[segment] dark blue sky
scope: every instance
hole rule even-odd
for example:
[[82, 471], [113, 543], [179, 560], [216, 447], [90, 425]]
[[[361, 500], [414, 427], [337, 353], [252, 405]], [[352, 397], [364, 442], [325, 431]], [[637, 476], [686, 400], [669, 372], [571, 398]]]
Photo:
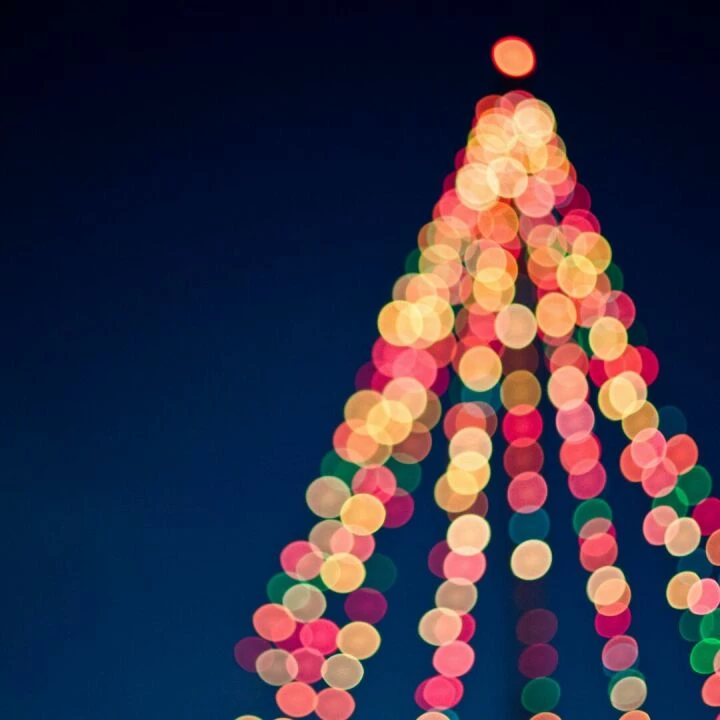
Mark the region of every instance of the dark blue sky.
[[[487, 57], [492, 41], [509, 32], [528, 36], [539, 54], [539, 71], [525, 86], [552, 105], [580, 179], [586, 185], [662, 368], [652, 399], [682, 407], [710, 472], [720, 467], [717, 311], [718, 73], [717, 19], [687, 10], [654, 8], [652, 19], [601, 8], [585, 12], [495, 11], [481, 3], [424, 5], [319, 3], [312, 9], [271, 1], [260, 10], [196, 1], [124, 9], [74, 3], [62, 11], [17, 3], [2, 17], [0, 328], [0, 523], [4, 588], [0, 602], [0, 716], [14, 720], [232, 719], [247, 711], [272, 719], [272, 690], [233, 664], [232, 645], [251, 630], [250, 619], [284, 544], [306, 533], [313, 521], [302, 496], [328, 449], [357, 368], [368, 359], [377, 317], [467, 134], [476, 99], [503, 88]], [[357, 693], [359, 718], [414, 718], [413, 687], [430, 672], [430, 650], [416, 637], [416, 621], [431, 604], [436, 580], [426, 572], [426, 555], [447, 522], [432, 501], [432, 485], [445, 459], [439, 446], [427, 463], [412, 524], [378, 537], [400, 570], [381, 629], [385, 643]], [[713, 718], [699, 701], [700, 680], [693, 675], [663, 589], [675, 566], [662, 550], [647, 547], [639, 531], [646, 498], [618, 476], [612, 454], [620, 449], [618, 428], [603, 426], [623, 566], [634, 589], [635, 630], [651, 692], [647, 707], [654, 720]], [[565, 477], [547, 462], [556, 562], [547, 582], [550, 607], [558, 614], [563, 718], [597, 720], [613, 717], [574, 539]], [[480, 585], [478, 657], [459, 716], [516, 718], [518, 681], [501, 480], [492, 491], [490, 569]]]

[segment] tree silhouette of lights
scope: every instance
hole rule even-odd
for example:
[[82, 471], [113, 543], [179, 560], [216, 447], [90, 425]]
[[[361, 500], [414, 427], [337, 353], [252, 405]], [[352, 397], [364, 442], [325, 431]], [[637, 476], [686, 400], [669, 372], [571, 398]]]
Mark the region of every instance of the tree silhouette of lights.
[[[558, 659], [552, 643], [558, 622], [551, 610], [537, 605], [532, 588], [552, 567], [541, 439], [545, 424], [538, 409], [543, 389], [537, 372], [547, 373], [546, 391], [561, 441], [560, 460], [577, 506], [572, 519], [579, 540], [579, 561], [588, 574], [587, 595], [596, 612], [595, 630], [605, 641], [601, 660], [610, 677], [609, 702], [624, 720], [646, 720], [647, 682], [637, 666], [639, 645], [630, 633], [632, 586], [617, 563], [619, 543], [609, 502], [602, 497], [606, 483], [601, 442], [594, 432], [596, 411], [621, 425], [628, 442], [619, 459], [622, 475], [645, 491], [650, 503], [642, 524], [645, 540], [679, 559], [677, 572], [667, 583], [667, 603], [683, 613], [680, 632], [692, 643], [691, 666], [705, 676], [701, 701], [720, 708], [720, 587], [715, 577], [720, 561], [720, 505], [692, 438], [648, 401], [649, 388], [658, 376], [658, 360], [649, 348], [630, 343], [636, 310], [591, 208], [590, 196], [567, 157], [551, 108], [522, 89], [480, 99], [466, 147], [456, 155], [456, 166], [393, 291], [393, 298], [380, 312], [371, 362], [362, 367], [321, 471], [306, 491], [309, 508], [321, 519], [306, 538], [287, 544], [280, 556], [281, 571], [268, 584], [269, 601], [253, 614], [254, 636], [239, 641], [234, 649], [237, 662], [276, 688], [277, 708], [285, 718], [315, 715], [323, 720], [347, 720], [356, 710], [351, 691], [363, 678], [364, 664], [381, 646], [377, 625], [388, 607], [383, 593], [393, 581], [393, 562], [376, 551], [375, 534], [380, 528], [399, 528], [410, 520], [420, 464], [431, 449], [430, 431], [440, 423], [448, 441], [449, 463], [433, 494], [449, 519], [446, 537], [430, 551], [429, 568], [440, 580], [434, 604], [418, 622], [421, 639], [434, 647], [432, 673], [414, 691], [420, 720], [457, 720], [465, 676], [474, 665], [472, 608], [486, 567], [484, 551], [491, 539], [484, 489], [491, 479], [490, 462], [496, 433], [504, 437], [503, 465], [511, 511], [512, 572], [528, 593], [516, 630], [523, 647], [518, 666], [526, 681], [520, 699], [532, 720], [558, 720], [559, 684], [552, 678]], [[526, 41], [510, 36], [493, 45], [493, 63], [505, 75], [520, 78], [535, 70], [535, 53]], [[342, 593], [347, 621], [339, 625], [326, 617], [326, 592]], [[444, 413], [439, 398], [448, 394], [452, 406]]]

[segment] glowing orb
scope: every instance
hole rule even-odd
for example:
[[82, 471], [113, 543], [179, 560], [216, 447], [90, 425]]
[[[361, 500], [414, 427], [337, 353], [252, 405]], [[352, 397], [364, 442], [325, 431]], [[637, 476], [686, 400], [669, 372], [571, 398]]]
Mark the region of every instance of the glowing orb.
[[533, 49], [527, 41], [517, 36], [507, 36], [497, 41], [494, 45], [491, 52], [492, 60], [497, 70], [508, 77], [517, 78], [525, 77], [532, 73], [536, 65], [536, 57]]

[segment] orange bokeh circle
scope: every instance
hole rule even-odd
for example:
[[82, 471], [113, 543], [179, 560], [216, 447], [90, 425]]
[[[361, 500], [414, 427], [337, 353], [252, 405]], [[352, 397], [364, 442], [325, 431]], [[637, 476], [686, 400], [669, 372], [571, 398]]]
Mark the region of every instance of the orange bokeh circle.
[[492, 48], [491, 54], [493, 63], [498, 71], [509, 77], [516, 78], [523, 78], [532, 73], [536, 65], [536, 57], [532, 46], [525, 40], [516, 36], [506, 36], [497, 41]]

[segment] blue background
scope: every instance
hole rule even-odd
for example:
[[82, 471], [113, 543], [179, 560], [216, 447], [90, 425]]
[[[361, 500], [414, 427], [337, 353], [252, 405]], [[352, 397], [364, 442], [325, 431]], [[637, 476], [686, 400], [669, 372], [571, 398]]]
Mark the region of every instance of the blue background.
[[[317, 475], [357, 369], [369, 357], [377, 317], [467, 134], [477, 98], [506, 87], [489, 64], [489, 47], [501, 34], [518, 33], [533, 41], [541, 64], [525, 87], [551, 104], [581, 181], [586, 185], [662, 368], [652, 400], [682, 407], [710, 472], [718, 468], [717, 170], [719, 159], [717, 20], [689, 9], [630, 16], [606, 8], [570, 13], [516, 7], [504, 14], [485, 5], [358, 4], [266, 2], [262, 9], [201, 1], [105, 8], [79, 3], [60, 9], [22, 3], [5, 8], [0, 32], [2, 65], [0, 263], [0, 556], [4, 579], [0, 602], [0, 715], [13, 720], [230, 719], [247, 712], [273, 719], [272, 690], [234, 665], [232, 645], [251, 630], [250, 619], [284, 544], [307, 533], [313, 520], [304, 503], [304, 488]], [[426, 570], [426, 552], [441, 537], [446, 520], [432, 501], [432, 484], [445, 460], [438, 446], [426, 464], [412, 524], [378, 537], [400, 570], [381, 629], [385, 644], [356, 693], [359, 718], [413, 718], [413, 687], [430, 672], [431, 650], [416, 637], [416, 621], [431, 605], [436, 580]], [[645, 496], [618, 476], [613, 458], [622, 446], [619, 429], [602, 426], [623, 566], [634, 589], [635, 631], [650, 689], [647, 707], [655, 720], [715, 717], [699, 701], [700, 679], [688, 668], [688, 650], [663, 593], [675, 563], [640, 538]], [[555, 563], [547, 583], [549, 605], [559, 616], [561, 715], [572, 720], [613, 719], [585, 590], [570, 521], [572, 503], [550, 439], [547, 452]], [[526, 718], [518, 709], [514, 617], [502, 480], [490, 489], [494, 536], [477, 612], [479, 659], [460, 708], [460, 717]]]

